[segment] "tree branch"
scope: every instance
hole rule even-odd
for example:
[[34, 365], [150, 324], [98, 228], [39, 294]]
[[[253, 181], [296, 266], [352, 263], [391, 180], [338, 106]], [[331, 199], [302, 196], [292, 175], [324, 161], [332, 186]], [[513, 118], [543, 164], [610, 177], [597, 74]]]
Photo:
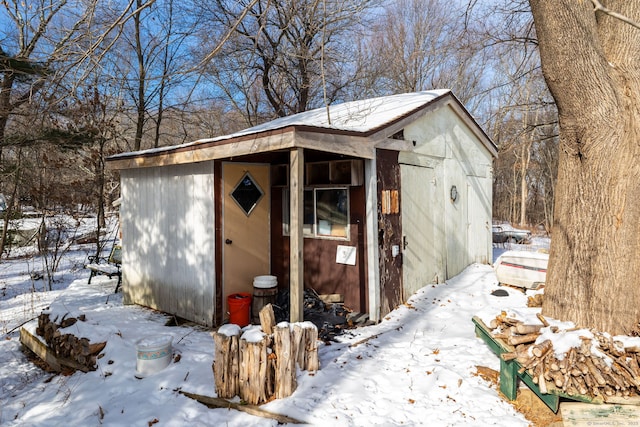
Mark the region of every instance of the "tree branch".
[[599, 11], [608, 15], [612, 17], [620, 20], [636, 28], [640, 29], [640, 23], [636, 22], [625, 16], [621, 14], [611, 10], [601, 4], [599, 0], [590, 0], [594, 6], [594, 11], [598, 12]]

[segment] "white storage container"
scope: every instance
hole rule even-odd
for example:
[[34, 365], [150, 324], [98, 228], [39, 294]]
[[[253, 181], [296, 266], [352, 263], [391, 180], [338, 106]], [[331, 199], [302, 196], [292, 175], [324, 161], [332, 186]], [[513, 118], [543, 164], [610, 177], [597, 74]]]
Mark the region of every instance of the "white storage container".
[[173, 337], [170, 335], [158, 335], [143, 338], [136, 343], [137, 358], [136, 369], [136, 377], [142, 378], [160, 371], [168, 366], [172, 357], [172, 343]]

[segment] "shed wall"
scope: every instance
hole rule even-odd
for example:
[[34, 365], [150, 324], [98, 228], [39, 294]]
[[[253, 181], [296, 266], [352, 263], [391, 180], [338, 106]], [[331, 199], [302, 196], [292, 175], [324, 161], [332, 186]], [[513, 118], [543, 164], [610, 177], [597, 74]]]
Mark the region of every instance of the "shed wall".
[[[408, 125], [404, 130], [404, 139], [416, 142], [415, 147], [411, 152], [400, 152], [399, 163], [435, 168], [437, 185], [441, 192], [432, 212], [436, 226], [436, 245], [444, 260], [444, 278], [448, 279], [460, 273], [469, 265], [475, 262], [486, 263], [491, 261], [492, 175], [492, 155], [451, 107], [446, 106], [429, 112], [420, 119]], [[455, 185], [458, 195], [457, 201], [451, 201], [451, 190]]]
[[125, 303], [134, 303], [160, 310], [204, 325], [213, 326], [215, 313], [215, 277], [214, 176], [213, 161], [195, 164], [123, 170], [121, 176], [123, 203], [121, 209], [123, 256], [123, 288]]

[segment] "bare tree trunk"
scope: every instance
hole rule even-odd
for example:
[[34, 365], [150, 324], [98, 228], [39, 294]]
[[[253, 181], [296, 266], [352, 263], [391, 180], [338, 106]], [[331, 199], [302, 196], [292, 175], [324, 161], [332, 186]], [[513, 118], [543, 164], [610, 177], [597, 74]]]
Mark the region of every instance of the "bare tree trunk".
[[133, 15], [135, 30], [135, 46], [138, 65], [138, 83], [137, 106], [136, 132], [134, 142], [134, 150], [141, 150], [141, 142], [144, 129], [146, 106], [146, 96], [145, 92], [146, 78], [146, 67], [141, 38], [141, 31], [140, 26], [141, 24], [142, 0], [136, 0], [136, 8], [139, 10]]
[[9, 222], [14, 213], [14, 211], [18, 196], [18, 188], [21, 177], [21, 171], [22, 149], [18, 149], [17, 154], [17, 160], [13, 172], [12, 192], [7, 201], [5, 212], [4, 210], [3, 227], [0, 236], [0, 258], [6, 249], [6, 241], [8, 236]]
[[531, 155], [530, 152], [531, 143], [527, 144], [523, 144], [521, 147], [520, 178], [520, 219], [519, 224], [523, 225], [527, 223], [526, 215], [527, 213], [528, 185], [526, 180]]
[[[591, 2], [530, 0], [536, 27], [545, 79], [558, 107], [560, 130], [560, 159], [556, 197], [552, 246], [543, 309], [545, 315], [564, 320], [570, 320], [583, 327], [591, 327], [614, 334], [628, 334], [637, 329], [640, 318], [640, 287], [637, 282], [640, 272], [640, 185], [640, 143], [640, 55], [636, 54], [640, 41], [640, 30], [612, 17], [595, 13]], [[640, 23], [640, 2], [608, 1], [608, 7]]]

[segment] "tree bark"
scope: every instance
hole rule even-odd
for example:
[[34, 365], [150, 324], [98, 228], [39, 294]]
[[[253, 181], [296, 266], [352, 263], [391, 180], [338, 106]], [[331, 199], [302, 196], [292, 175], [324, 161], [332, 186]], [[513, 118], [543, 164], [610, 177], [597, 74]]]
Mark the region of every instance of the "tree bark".
[[[560, 155], [551, 250], [543, 308], [544, 315], [615, 334], [628, 334], [636, 329], [640, 318], [640, 286], [636, 283], [640, 273], [640, 236], [639, 232], [640, 216], [640, 146], [638, 142], [640, 135], [640, 31], [622, 21], [595, 11], [590, 1], [562, 0], [530, 0], [537, 33], [544, 76], [558, 107], [560, 134]], [[608, 1], [608, 7], [640, 23], [640, 2]]]

